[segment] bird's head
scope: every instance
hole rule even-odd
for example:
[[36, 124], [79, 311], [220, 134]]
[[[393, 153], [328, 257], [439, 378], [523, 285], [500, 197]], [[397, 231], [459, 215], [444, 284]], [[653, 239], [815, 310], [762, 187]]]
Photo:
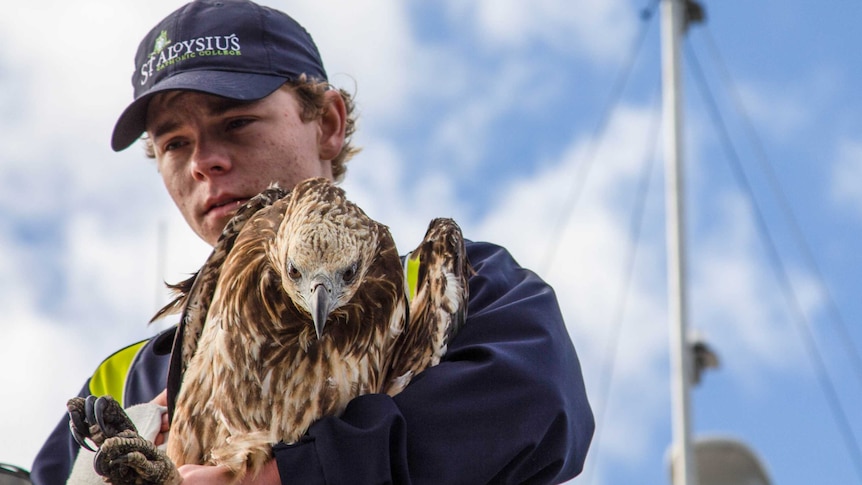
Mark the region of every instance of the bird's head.
[[374, 257], [377, 245], [377, 225], [356, 206], [345, 199], [343, 191], [327, 182], [315, 179], [303, 183], [294, 188], [291, 215], [280, 227], [275, 242], [278, 264], [283, 288], [297, 307], [310, 315], [318, 340], [322, 337], [326, 323], [332, 314], [349, 302], [357, 292]]

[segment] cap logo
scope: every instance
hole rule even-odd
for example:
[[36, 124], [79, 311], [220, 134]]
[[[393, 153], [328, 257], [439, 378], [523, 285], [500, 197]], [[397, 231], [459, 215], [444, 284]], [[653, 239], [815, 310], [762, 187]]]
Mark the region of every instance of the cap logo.
[[154, 42], [154, 48], [152, 52], [139, 68], [140, 80], [140, 85], [145, 86], [154, 74], [166, 68], [200, 56], [237, 56], [241, 55], [240, 39], [236, 34], [200, 37], [176, 42], [170, 41], [167, 30], [162, 30]]
[[154, 49], [150, 56], [153, 56], [157, 55], [171, 42], [168, 38], [166, 30], [162, 30], [160, 34], [156, 39], [154, 43]]

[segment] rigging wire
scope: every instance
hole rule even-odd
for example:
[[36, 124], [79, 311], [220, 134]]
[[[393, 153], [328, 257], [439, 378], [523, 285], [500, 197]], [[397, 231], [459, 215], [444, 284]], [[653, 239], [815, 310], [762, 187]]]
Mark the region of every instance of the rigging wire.
[[739, 156], [731, 142], [730, 136], [716, 103], [707, 84], [698, 60], [692, 49], [687, 47], [686, 52], [696, 85], [705, 102], [710, 116], [718, 131], [734, 176], [742, 189], [748, 196], [752, 204], [756, 225], [763, 238], [772, 268], [782, 290], [796, 317], [792, 320], [795, 324], [814, 368], [817, 378], [843, 439], [860, 481], [862, 483], [862, 451], [850, 425], [849, 419], [840, 402], [835, 384], [827, 371], [825, 361], [816, 343], [810, 324], [792, 287], [774, 241], [770, 234], [762, 211], [755, 197], [750, 183], [742, 167]]
[[550, 246], [546, 249], [544, 261], [540, 266], [542, 274], [547, 274], [550, 270], [560, 246], [563, 233], [579, 199], [596, 156], [600, 142], [606, 130], [612, 115], [622, 98], [623, 93], [633, 70], [638, 55], [648, 36], [650, 22], [660, 0], [652, 0], [652, 3], [641, 11], [640, 31], [632, 45], [625, 63], [613, 85], [610, 98], [601, 115], [589, 143], [584, 161], [576, 168], [575, 177], [572, 188], [563, 204], [560, 216], [551, 232], [549, 240]]
[[856, 374], [857, 379], [862, 383], [862, 356], [856, 346], [829, 287], [811, 248], [807, 241], [785, 193], [782, 188], [773, 166], [766, 154], [763, 143], [758, 136], [750, 117], [744, 108], [739, 92], [711, 34], [708, 29], [703, 29], [704, 35], [714, 62], [718, 65], [721, 76], [730, 93], [736, 110], [743, 122], [744, 130], [756, 154], [755, 158], [766, 175], [770, 188], [778, 202], [785, 219], [786, 224], [790, 229], [802, 255], [824, 292], [827, 310], [830, 317], [829, 321], [833, 322]]
[[[611, 321], [609, 337], [607, 341], [600, 375], [599, 384], [602, 388], [597, 402], [601, 403], [601, 408], [596, 409], [596, 423], [592, 446], [596, 451], [600, 449], [603, 426], [607, 413], [614, 376], [621, 331], [634, 274], [635, 267], [643, 226], [646, 202], [649, 191], [661, 128], [661, 112], [659, 104], [660, 79], [655, 90], [651, 111], [653, 114], [647, 139], [648, 143], [645, 152], [637, 190], [634, 199], [634, 206], [630, 222], [630, 231], [633, 240], [629, 246], [623, 268], [622, 282], [618, 296], [619, 301], [615, 307], [616, 311]], [[598, 453], [589, 470], [589, 483], [594, 482], [594, 471], [597, 466]]]

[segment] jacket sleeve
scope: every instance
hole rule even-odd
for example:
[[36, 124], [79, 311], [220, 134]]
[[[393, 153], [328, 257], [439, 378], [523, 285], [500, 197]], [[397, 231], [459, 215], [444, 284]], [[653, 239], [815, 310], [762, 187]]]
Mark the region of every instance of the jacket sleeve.
[[[65, 483], [71, 471], [72, 466], [77, 456], [80, 447], [71, 436], [68, 417], [66, 416], [59, 422], [41, 448], [34, 460], [31, 470], [31, 481], [36, 485], [61, 484]], [[86, 397], [89, 393], [89, 379], [77, 396]]]
[[586, 395], [579, 362], [561, 315], [553, 290], [533, 273], [519, 267], [505, 249], [485, 243], [468, 243], [468, 256], [477, 273], [470, 279], [470, 299], [467, 322], [451, 343], [442, 363], [419, 374], [403, 392], [393, 398], [383, 395], [367, 395], [354, 399], [340, 418], [328, 417], [314, 424], [300, 443], [275, 446], [274, 451], [283, 483], [335, 484], [346, 483], [478, 484], [483, 483], [556, 483], [573, 477], [581, 471], [595, 425]]

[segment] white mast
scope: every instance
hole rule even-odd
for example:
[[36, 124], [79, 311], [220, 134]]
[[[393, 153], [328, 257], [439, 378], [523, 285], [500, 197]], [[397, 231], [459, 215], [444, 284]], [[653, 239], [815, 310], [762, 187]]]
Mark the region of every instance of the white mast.
[[666, 166], [666, 213], [668, 264], [668, 293], [670, 325], [670, 349], [673, 440], [671, 457], [679, 465], [673, 474], [673, 485], [697, 485], [697, 475], [691, 438], [690, 393], [692, 358], [687, 341], [686, 322], [687, 313], [685, 276], [684, 221], [682, 199], [684, 192], [682, 169], [682, 85], [680, 73], [680, 42], [685, 30], [685, 0], [661, 0], [661, 26], [664, 140], [664, 151]]

